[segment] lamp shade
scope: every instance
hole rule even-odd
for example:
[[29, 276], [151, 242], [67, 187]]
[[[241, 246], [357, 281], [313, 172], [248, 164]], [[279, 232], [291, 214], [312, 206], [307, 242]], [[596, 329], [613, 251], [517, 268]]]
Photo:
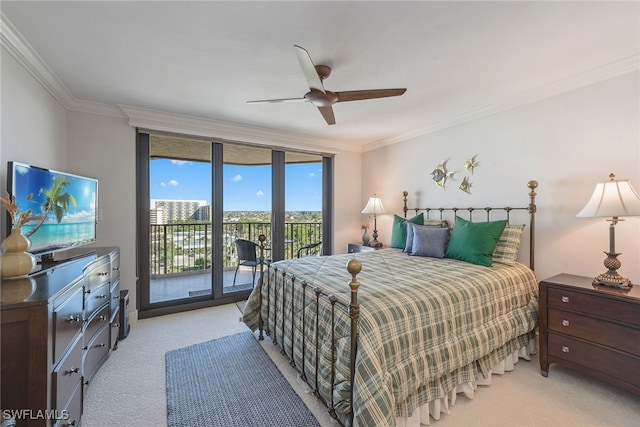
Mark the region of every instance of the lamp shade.
[[369, 198], [367, 204], [361, 212], [361, 213], [366, 214], [382, 214], [386, 213], [385, 209], [380, 198], [374, 196]]
[[602, 183], [598, 183], [589, 201], [577, 215], [577, 217], [609, 217], [640, 216], [640, 197], [631, 184], [629, 180], [616, 180], [614, 174], [610, 174], [609, 181]]

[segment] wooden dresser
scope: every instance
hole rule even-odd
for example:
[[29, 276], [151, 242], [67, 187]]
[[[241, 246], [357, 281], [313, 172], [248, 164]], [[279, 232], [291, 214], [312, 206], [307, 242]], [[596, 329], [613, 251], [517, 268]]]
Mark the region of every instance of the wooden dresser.
[[79, 425], [81, 419], [83, 395], [96, 372], [108, 356], [118, 337], [119, 283], [119, 248], [86, 248], [78, 257], [33, 274], [26, 278], [3, 281], [0, 302], [0, 348], [1, 374], [0, 406], [4, 416], [10, 415], [16, 420], [16, 426], [61, 426]]
[[624, 291], [614, 288], [592, 285], [592, 278], [566, 274], [561, 274], [540, 282], [540, 297], [539, 301], [540, 361], [542, 376], [548, 376], [550, 363], [557, 363], [617, 385], [640, 395], [640, 287], [636, 285], [630, 291]]

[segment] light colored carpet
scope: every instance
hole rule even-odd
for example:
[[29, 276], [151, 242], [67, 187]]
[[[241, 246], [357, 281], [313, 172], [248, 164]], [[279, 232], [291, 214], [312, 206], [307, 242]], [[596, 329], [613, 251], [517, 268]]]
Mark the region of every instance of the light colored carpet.
[[[153, 427], [167, 426], [165, 369], [165, 353], [170, 350], [248, 330], [239, 320], [240, 313], [235, 303], [223, 306], [141, 320], [132, 326], [130, 334], [110, 356], [93, 380], [85, 398], [85, 410], [82, 420], [83, 427]], [[542, 426], [546, 427], [627, 426], [640, 426], [640, 397], [553, 364], [547, 379], [539, 374], [539, 363], [537, 357], [530, 361], [521, 360], [514, 371], [502, 376], [494, 375], [491, 387], [479, 387], [472, 401], [460, 395], [451, 413], [430, 424], [436, 427], [463, 426]], [[322, 427], [337, 426], [321, 403], [311, 394], [305, 394], [297, 384], [295, 372], [269, 339], [260, 343], [319, 421]]]

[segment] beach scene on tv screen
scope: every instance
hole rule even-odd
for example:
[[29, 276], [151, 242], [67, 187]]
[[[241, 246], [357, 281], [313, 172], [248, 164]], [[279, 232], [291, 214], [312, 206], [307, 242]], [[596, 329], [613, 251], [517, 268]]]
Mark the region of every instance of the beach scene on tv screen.
[[31, 241], [30, 252], [35, 253], [86, 244], [95, 240], [96, 232], [96, 211], [97, 181], [79, 176], [19, 165], [15, 165], [13, 189], [19, 209], [23, 211], [31, 209], [33, 215], [46, 215], [43, 221], [32, 221], [22, 227], [22, 231]]

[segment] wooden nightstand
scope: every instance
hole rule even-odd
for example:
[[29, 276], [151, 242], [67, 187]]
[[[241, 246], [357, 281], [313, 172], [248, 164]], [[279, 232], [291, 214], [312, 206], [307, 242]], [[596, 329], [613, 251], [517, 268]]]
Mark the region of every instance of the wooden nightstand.
[[378, 247], [365, 246], [361, 244], [353, 243], [348, 243], [347, 246], [347, 253], [356, 253], [372, 251], [385, 248], [387, 248], [390, 246], [385, 245]]
[[550, 363], [557, 363], [619, 386], [640, 395], [640, 286], [636, 285], [629, 292], [606, 287], [592, 285], [592, 278], [565, 274], [561, 274], [540, 282], [539, 315], [539, 341], [541, 374], [547, 378]]

